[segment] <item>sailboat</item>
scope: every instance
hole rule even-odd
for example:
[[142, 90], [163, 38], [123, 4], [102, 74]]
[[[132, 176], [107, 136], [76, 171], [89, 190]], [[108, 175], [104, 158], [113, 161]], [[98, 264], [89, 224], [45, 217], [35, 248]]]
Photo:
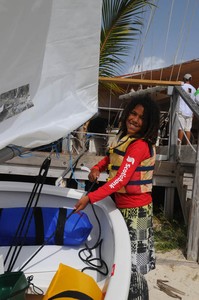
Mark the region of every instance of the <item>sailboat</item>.
[[[8, 152], [21, 154], [23, 149], [31, 150], [37, 147], [51, 143], [65, 137], [92, 117], [98, 111], [98, 73], [101, 8], [101, 0], [68, 0], [26, 0], [6, 1], [0, 0], [0, 17], [1, 27], [0, 34], [1, 44], [0, 65], [1, 69], [0, 82], [0, 149], [1, 161], [5, 161], [10, 156]], [[84, 273], [91, 277], [102, 293], [102, 297], [106, 300], [120, 299], [124, 300], [128, 298], [130, 279], [131, 252], [128, 231], [121, 215], [111, 198], [107, 198], [94, 205], [95, 213], [91, 204], [85, 209], [85, 213], [88, 217], [92, 227], [85, 243], [79, 245], [42, 245], [23, 245], [11, 271], [7, 267], [10, 262], [5, 262], [10, 246], [0, 245], [0, 277], [18, 272], [23, 268], [23, 273], [27, 279], [31, 277], [31, 286], [35, 287], [45, 295], [53, 279], [56, 275], [60, 265], [72, 268], [80, 273], [87, 266], [87, 262], [80, 259], [78, 254], [86, 245], [94, 245], [99, 235], [102, 242], [100, 249], [92, 249], [95, 260], [101, 254], [101, 259], [106, 263], [107, 269], [106, 274], [98, 272], [97, 268], [86, 269]], [[83, 191], [42, 184], [39, 194], [39, 201], [38, 206], [44, 208], [65, 208], [73, 211], [74, 204], [82, 196]], [[5, 209], [26, 207], [34, 188], [34, 183], [11, 182], [0, 182], [0, 203], [1, 211]], [[16, 294], [10, 295], [6, 299], [41, 299], [42, 295], [28, 286], [23, 295], [19, 298]], [[0, 282], [0, 293], [7, 288], [12, 289], [7, 282]], [[12, 229], [12, 217], [7, 222]], [[2, 293], [0, 298], [4, 299]]]

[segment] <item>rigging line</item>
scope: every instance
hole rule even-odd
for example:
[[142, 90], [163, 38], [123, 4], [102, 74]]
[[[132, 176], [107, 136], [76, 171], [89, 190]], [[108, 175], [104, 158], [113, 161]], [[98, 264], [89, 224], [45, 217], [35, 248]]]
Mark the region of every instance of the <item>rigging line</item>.
[[70, 139], [71, 134], [69, 134], [68, 137], [68, 145], [69, 161], [69, 165], [71, 173], [71, 179], [74, 179], [77, 184], [80, 184], [81, 188], [84, 188], [85, 186], [85, 184], [83, 184], [78, 180], [77, 179], [75, 175], [75, 169], [77, 165], [79, 159], [74, 162], [73, 161], [72, 152], [70, 148], [70, 143], [71, 137]]
[[[139, 70], [141, 73], [141, 78], [143, 78], [143, 72], [142, 74], [143, 70], [143, 54], [144, 50], [143, 52], [144, 45], [141, 49], [140, 56], [140, 62], [139, 66], [140, 70]], [[144, 26], [145, 25], [142, 25], [142, 30]], [[141, 40], [143, 38], [141, 34]], [[147, 26], [148, 28], [148, 25]]]
[[[11, 253], [12, 247], [15, 246], [12, 254], [10, 259], [7, 271], [12, 271], [12, 270], [24, 244], [30, 225], [31, 220], [33, 216], [32, 212], [29, 216], [30, 209], [34, 202], [34, 207], [36, 207], [38, 203], [41, 192], [43, 185], [45, 182], [50, 165], [51, 161], [50, 156], [48, 156], [43, 162], [38, 175], [32, 191], [19, 224], [12, 243], [9, 249], [5, 259], [4, 264], [5, 265], [8, 258]], [[18, 238], [23, 238], [19, 246], [16, 242]], [[35, 199], [36, 196], [36, 201]]]
[[[172, 0], [171, 6], [169, 19], [167, 33], [166, 37], [165, 46], [163, 58], [163, 59], [165, 62], [166, 52], [168, 41], [168, 37], [170, 29], [171, 19], [173, 11], [174, 0]], [[162, 79], [163, 69], [163, 67], [162, 67], [160, 75], [160, 80]]]
[[194, 19], [195, 14], [197, 10], [196, 8], [197, 0], [195, 0], [195, 6], [193, 6], [192, 13], [191, 17], [190, 18], [191, 21], [189, 23], [188, 28], [186, 32], [187, 33], [185, 37], [185, 42], [184, 47], [182, 53], [181, 60], [180, 58], [181, 63], [180, 63], [178, 72], [176, 80], [178, 81], [179, 79], [181, 69], [182, 65], [182, 61], [184, 54], [186, 46], [187, 46], [190, 34], [190, 30], [192, 23]]
[[[150, 13], [150, 15], [147, 27], [144, 38], [143, 37], [143, 41], [141, 37], [142, 33], [142, 29], [141, 31], [139, 41], [140, 45], [140, 49], [137, 58], [136, 62], [135, 59], [138, 46], [138, 42], [136, 45], [136, 49], [134, 57], [133, 62], [132, 61], [134, 67], [132, 69], [131, 73], [135, 73], [135, 69], [138, 65], [138, 61], [140, 60], [140, 57], [143, 52], [144, 43], [148, 34], [152, 21], [154, 16], [155, 10], [158, 4], [159, 0], [152, 0], [154, 1], [154, 5], [151, 10]], [[129, 87], [129, 83], [126, 89], [126, 93]], [[141, 30], [144, 25], [143, 23], [141, 26]], [[155, 1], [157, 1], [157, 4], [155, 4]], [[139, 69], [138, 72], [140, 72]], [[142, 74], [141, 75], [142, 77]]]
[[[133, 58], [132, 65], [133, 66], [134, 64], [134, 70], [132, 67], [131, 72], [132, 73], [134, 73], [135, 69], [136, 62], [135, 64], [136, 54], [137, 52], [139, 47], [138, 44], [141, 44], [141, 40], [143, 24], [141, 24], [140, 34], [139, 35], [138, 42], [136, 43], [136, 47]], [[126, 94], [129, 88], [130, 84], [128, 84], [126, 88]], [[143, 7], [142, 9], [142, 15], [143, 13]]]
[[[144, 78], [143, 74], [144, 75], [143, 73], [144, 69], [143, 71], [144, 67], [144, 45], [143, 43], [142, 53], [142, 57], [141, 62], [142, 60], [141, 70], [141, 74], [142, 74], [141, 78], [143, 79]], [[154, 6], [153, 9], [151, 11], [150, 18], [148, 24], [147, 31], [148, 31], [151, 25], [153, 17], [154, 17], [155, 11]], [[153, 72], [152, 71], [152, 54], [151, 56], [150, 63], [151, 67], [150, 70], [151, 68], [150, 77], [152, 81]], [[142, 89], [142, 85], [140, 85], [140, 89]], [[150, 52], [153, 53], [153, 51]], [[158, 5], [158, 2], [157, 3]], [[146, 41], [146, 38], [145, 39]]]
[[180, 32], [178, 46], [176, 50], [176, 54], [175, 54], [173, 63], [171, 71], [169, 80], [171, 80], [173, 74], [174, 66], [176, 63], [176, 59], [177, 61], [178, 53], [180, 48], [181, 42], [182, 44], [183, 31], [184, 29], [186, 16], [187, 14], [190, 1], [191, 0], [188, 0], [187, 5], [185, 10], [185, 14], [184, 15], [182, 24]]
[[133, 73], [135, 72], [135, 68], [138, 63], [138, 61], [140, 58], [140, 56], [144, 46], [144, 44], [148, 35], [150, 27], [151, 27], [152, 21], [154, 17], [155, 13], [155, 11], [157, 8], [157, 7], [159, 0], [158, 0], [156, 5], [152, 7], [154, 8], [151, 9], [151, 11], [148, 24], [147, 27], [143, 41], [138, 55], [136, 63], [135, 62]]
[[110, 110], [112, 102], [112, 96], [111, 98], [112, 90], [112, 85], [111, 85], [109, 97], [109, 103], [108, 118], [108, 127], [109, 133], [111, 128], [110, 119], [111, 111]]
[[[142, 40], [143, 30], [144, 24], [141, 25], [141, 30], [139, 38], [139, 45], [140, 43], [139, 48], [140, 48], [138, 53], [138, 57], [136, 61], [135, 60], [136, 55], [135, 53], [134, 59], [132, 71], [133, 74], [135, 71], [135, 69], [138, 63], [139, 58], [141, 54], [142, 44], [143, 44]], [[138, 47], [138, 42], [137, 44], [137, 49]], [[138, 51], [138, 49], [135, 50]], [[142, 13], [143, 15], [143, 10]]]

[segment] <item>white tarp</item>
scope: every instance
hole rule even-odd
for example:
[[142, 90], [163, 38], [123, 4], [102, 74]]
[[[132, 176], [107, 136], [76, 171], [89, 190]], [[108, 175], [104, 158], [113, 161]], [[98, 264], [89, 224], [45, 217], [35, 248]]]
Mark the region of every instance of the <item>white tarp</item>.
[[[10, 144], [26, 147], [35, 147], [50, 143], [66, 135], [81, 125], [97, 112], [98, 102], [98, 73], [101, 19], [101, 0], [0, 0], [0, 39], [1, 43], [0, 54], [0, 149]], [[28, 87], [29, 91], [25, 101], [30, 101], [29, 109], [24, 110], [20, 104], [21, 98], [16, 92], [23, 86]]]

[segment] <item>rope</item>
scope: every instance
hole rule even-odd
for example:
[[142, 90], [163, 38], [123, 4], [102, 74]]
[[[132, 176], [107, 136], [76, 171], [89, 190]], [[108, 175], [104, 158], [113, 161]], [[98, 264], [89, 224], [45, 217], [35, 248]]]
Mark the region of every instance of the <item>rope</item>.
[[184, 47], [182, 53], [181, 60], [180, 58], [181, 63], [180, 63], [178, 72], [176, 80], [179, 80], [179, 77], [182, 65], [183, 58], [186, 46], [188, 45], [189, 35], [190, 37], [190, 31], [191, 25], [194, 19], [194, 16], [197, 10], [196, 7], [196, 3], [197, 5], [196, 1], [198, 0], [195, 1], [195, 6], [193, 6], [192, 10], [192, 14], [190, 18], [191, 20], [191, 22], [189, 22], [186, 32], [185, 38], [185, 42]]
[[71, 172], [70, 180], [71, 179], [73, 178], [77, 184], [79, 184], [81, 188], [85, 188], [85, 184], [83, 184], [77, 180], [75, 174], [74, 169], [75, 169], [78, 162], [78, 160], [74, 163], [76, 164], [73, 164], [72, 157], [72, 152], [71, 154], [69, 139], [70, 141], [70, 133], [68, 136], [68, 146], [69, 160], [69, 164]]
[[[163, 57], [164, 61], [166, 56], [166, 51], [167, 47], [168, 39], [170, 28], [172, 14], [173, 10], [174, 0], [172, 0], [171, 6], [169, 19], [167, 32], [166, 36], [165, 47]], [[160, 80], [162, 79], [163, 67], [161, 70], [160, 76]]]
[[[159, 0], [157, 0], [157, 4], [154, 4], [154, 5], [151, 10], [149, 19], [147, 27], [143, 41], [141, 42], [141, 38], [139, 39], [139, 43], [140, 41], [141, 43], [140, 49], [138, 54], [136, 62], [135, 59], [136, 55], [134, 53], [134, 57], [132, 63], [134, 67], [134, 69], [133, 67], [131, 73], [134, 73], [135, 71], [136, 66], [138, 65], [138, 61], [140, 60], [140, 57], [142, 53], [147, 36], [149, 32], [149, 30], [151, 26], [153, 18], [154, 18], [155, 10], [157, 7]], [[126, 93], [129, 88], [129, 84], [128, 84], [126, 89]], [[138, 47], [138, 42], [136, 45], [136, 49], [135, 53], [136, 52]], [[141, 37], [142, 33], [142, 30], [140, 36]], [[155, 3], [155, 0], [154, 1]], [[143, 28], [143, 25], [142, 26]], [[141, 75], [142, 77], [142, 74]]]
[[[91, 247], [89, 247], [86, 243], [85, 245], [86, 247], [80, 250], [78, 254], [80, 259], [85, 263], [89, 265], [81, 270], [83, 272], [86, 270], [91, 270], [96, 271], [103, 275], [107, 275], [108, 273], [108, 268], [106, 263], [102, 258], [101, 250], [103, 239], [101, 239], [101, 227], [100, 222], [98, 218], [93, 205], [91, 205], [92, 209], [98, 224], [99, 230], [99, 234], [96, 243]], [[93, 258], [92, 250], [96, 249], [97, 247], [98, 249], [99, 257], [97, 257]], [[84, 255], [86, 258], [83, 257], [83, 253]]]
[[[93, 270], [98, 272], [101, 274], [106, 276], [108, 273], [108, 268], [106, 262], [102, 259], [101, 250], [103, 239], [101, 239], [101, 225], [94, 208], [94, 205], [91, 205], [92, 209], [98, 224], [99, 230], [99, 234], [96, 243], [91, 247], [90, 247], [86, 244], [85, 243], [85, 248], [81, 249], [78, 254], [80, 259], [85, 263], [89, 265], [81, 270], [83, 272], [86, 270]], [[96, 249], [97, 247], [98, 249], [99, 257], [97, 257], [93, 258], [92, 250]], [[83, 255], [87, 258], [84, 258], [82, 254], [85, 254]]]
[[147, 27], [143, 41], [141, 46], [140, 49], [137, 59], [137, 60], [134, 66], [133, 73], [135, 72], [135, 68], [138, 63], [138, 61], [140, 58], [142, 51], [144, 47], [144, 44], [146, 40], [147, 36], [149, 32], [150, 26], [151, 28], [152, 21], [154, 17], [155, 11], [157, 7], [159, 0], [157, 1], [157, 5], [152, 8], [149, 19]]
[[111, 93], [112, 95], [112, 88], [110, 88], [109, 104], [108, 117], [108, 128], [111, 129], [110, 119], [111, 117], [110, 118], [111, 114], [111, 111], [110, 111], [112, 100]]
[[187, 3], [186, 10], [185, 8], [185, 13], [184, 15], [182, 24], [179, 36], [179, 39], [178, 46], [176, 50], [176, 54], [175, 54], [172, 67], [169, 80], [171, 80], [173, 74], [174, 66], [176, 63], [177, 58], [180, 47], [182, 40], [183, 34], [183, 30], [185, 25], [185, 21], [188, 10], [188, 8], [190, 0], [188, 0]]
[[35, 293], [33, 294], [39, 295], [43, 295], [44, 293], [44, 291], [37, 286], [32, 283], [34, 277], [35, 276], [31, 275], [27, 277], [28, 285], [30, 289]]
[[[81, 271], [83, 272], [86, 270], [93, 270], [98, 272], [101, 274], [106, 276], [108, 273], [108, 268], [106, 262], [102, 259], [101, 250], [103, 239], [101, 239], [101, 225], [98, 217], [94, 208], [94, 206], [92, 203], [91, 206], [97, 222], [99, 230], [99, 234], [96, 243], [91, 247], [89, 247], [88, 244], [85, 244], [85, 248], [81, 249], [78, 253], [79, 257], [82, 261], [88, 265], [88, 266], [82, 269]], [[96, 249], [97, 247], [98, 249], [98, 251], [99, 257], [97, 257], [93, 258], [92, 250]], [[86, 195], [91, 191], [94, 186], [94, 185], [96, 182], [96, 180], [95, 180], [90, 187], [86, 194]], [[84, 258], [83, 256], [84, 253]]]
[[[46, 178], [50, 166], [51, 160], [49, 156], [48, 158], [46, 158], [42, 165], [40, 169], [39, 174], [36, 179], [36, 182], [34, 186], [23, 214], [18, 227], [16, 233], [14, 237], [13, 242], [9, 249], [5, 259], [4, 261], [4, 265], [5, 265], [11, 253], [12, 248], [14, 247], [14, 248], [8, 267], [7, 271], [11, 271], [12, 270], [21, 250], [25, 241], [33, 215], [33, 211], [28, 220], [28, 216], [35, 197], [36, 197], [34, 207], [36, 207], [38, 203], [42, 188]], [[23, 238], [23, 239], [20, 245], [17, 245], [17, 239], [21, 237], [24, 230], [25, 228], [25, 232]]]
[[[137, 52], [139, 47], [138, 46], [139, 42], [141, 44], [142, 29], [141, 32], [139, 36], [138, 42], [136, 44], [136, 48], [134, 53], [132, 62], [132, 66], [134, 66], [134, 70], [132, 67], [131, 73], [134, 73], [135, 72], [135, 68], [139, 58], [137, 58], [137, 61], [135, 61], [136, 57], [136, 52]], [[130, 85], [128, 84], [126, 88], [126, 94], [128, 90]], [[141, 29], [143, 26], [142, 24], [142, 26]], [[141, 46], [140, 47], [141, 49]]]

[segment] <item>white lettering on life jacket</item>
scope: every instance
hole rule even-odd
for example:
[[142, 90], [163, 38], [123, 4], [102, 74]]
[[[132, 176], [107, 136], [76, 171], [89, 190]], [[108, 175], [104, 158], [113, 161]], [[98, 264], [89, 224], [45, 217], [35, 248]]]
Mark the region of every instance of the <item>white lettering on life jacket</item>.
[[126, 176], [126, 174], [128, 170], [131, 166], [130, 164], [126, 164], [124, 167], [124, 168], [120, 176], [116, 179], [109, 185], [112, 190], [118, 183], [123, 181], [123, 180]]
[[127, 162], [132, 163], [132, 166], [134, 164], [135, 160], [133, 157], [128, 156], [127, 161]]

